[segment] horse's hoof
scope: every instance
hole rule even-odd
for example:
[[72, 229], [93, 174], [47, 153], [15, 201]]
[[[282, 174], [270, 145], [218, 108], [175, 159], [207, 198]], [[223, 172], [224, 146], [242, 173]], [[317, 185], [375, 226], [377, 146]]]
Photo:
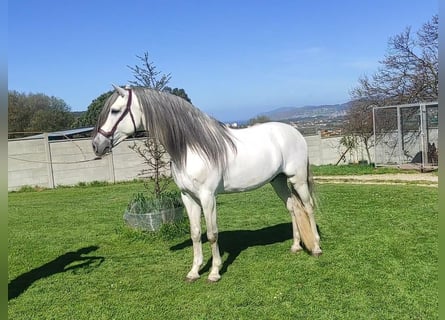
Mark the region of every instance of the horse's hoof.
[[208, 283], [216, 283], [220, 280], [221, 276], [217, 275], [219, 276], [209, 276], [207, 280]]
[[207, 283], [212, 284], [214, 284], [218, 283], [219, 279], [218, 280], [208, 279], [207, 278]]
[[207, 283], [210, 284], [214, 284], [218, 283], [218, 280], [215, 280], [207, 279]]
[[292, 246], [290, 250], [292, 254], [293, 253], [298, 253], [302, 251], [303, 249], [301, 246], [295, 247]]
[[313, 251], [312, 254], [313, 257], [320, 257], [322, 255], [322, 251], [320, 250], [315, 250], [317, 251]]
[[199, 279], [200, 278], [197, 278], [185, 277], [184, 281], [190, 283], [192, 283]]

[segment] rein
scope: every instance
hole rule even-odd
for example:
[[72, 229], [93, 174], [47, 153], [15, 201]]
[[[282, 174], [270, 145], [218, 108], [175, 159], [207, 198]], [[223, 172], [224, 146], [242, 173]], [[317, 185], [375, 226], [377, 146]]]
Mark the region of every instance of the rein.
[[134, 127], [134, 132], [136, 133], [137, 128], [136, 127], [134, 117], [131, 111], [132, 95], [132, 90], [130, 89], [126, 89], [129, 93], [127, 104], [125, 109], [110, 131], [106, 131], [101, 128], [99, 128], [98, 132], [102, 134], [104, 137], [109, 138], [113, 136], [119, 124], [124, 118], [127, 114], [128, 113], [129, 113]]

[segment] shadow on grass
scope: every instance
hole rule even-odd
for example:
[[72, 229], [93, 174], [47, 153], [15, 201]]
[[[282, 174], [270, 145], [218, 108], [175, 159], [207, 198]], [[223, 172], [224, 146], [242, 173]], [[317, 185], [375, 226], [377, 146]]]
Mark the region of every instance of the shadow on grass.
[[[99, 246], [88, 246], [90, 247], [85, 247], [73, 252], [68, 252], [45, 264], [21, 275], [9, 282], [8, 287], [8, 300], [16, 298], [29, 288], [34, 282], [40, 279], [46, 278], [55, 274], [77, 269], [92, 267], [98, 267], [105, 259], [104, 257], [96, 256], [82, 256], [97, 250]], [[80, 263], [69, 266], [69, 265], [80, 261]]]
[[[283, 242], [292, 239], [292, 227], [291, 223], [283, 223], [277, 225], [256, 230], [246, 230], [224, 231], [219, 233], [218, 242], [221, 256], [227, 252], [228, 256], [223, 262], [220, 272], [221, 275], [225, 273], [230, 265], [235, 261], [242, 251], [254, 246], [263, 246]], [[179, 250], [192, 246], [192, 242], [190, 239], [169, 248], [174, 251]], [[211, 266], [211, 259], [209, 259], [205, 266], [200, 271], [201, 274], [209, 271]], [[207, 237], [203, 234], [202, 239], [203, 243], [208, 242]]]

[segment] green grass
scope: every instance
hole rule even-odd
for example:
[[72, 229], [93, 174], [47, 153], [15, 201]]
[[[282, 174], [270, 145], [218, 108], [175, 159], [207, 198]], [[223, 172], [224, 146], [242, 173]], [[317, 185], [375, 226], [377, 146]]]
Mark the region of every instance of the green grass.
[[190, 284], [183, 280], [191, 265], [192, 253], [188, 234], [181, 228], [165, 230], [165, 237], [131, 231], [123, 225], [122, 215], [131, 196], [142, 189], [142, 183], [134, 183], [88, 186], [29, 192], [16, 192], [8, 194], [9, 218], [8, 257], [10, 298], [8, 311], [9, 319], [302, 319], [438, 319], [438, 189], [413, 186], [343, 185], [317, 185], [320, 206], [316, 216], [320, 231], [324, 253], [320, 258], [314, 258], [306, 253], [290, 254], [291, 229], [289, 216], [269, 186], [251, 192], [218, 196], [220, 244], [224, 264], [220, 283], [207, 284], [210, 253], [208, 242], [203, 245], [205, 258], [202, 279]]
[[318, 166], [312, 165], [311, 168], [313, 174], [317, 176], [328, 175], [354, 175], [377, 174], [382, 174], [405, 173], [417, 173], [420, 171], [414, 170], [399, 169], [392, 167], [375, 167], [371, 165], [349, 164], [351, 165], [337, 165], [339, 166], [331, 165], [322, 165]]

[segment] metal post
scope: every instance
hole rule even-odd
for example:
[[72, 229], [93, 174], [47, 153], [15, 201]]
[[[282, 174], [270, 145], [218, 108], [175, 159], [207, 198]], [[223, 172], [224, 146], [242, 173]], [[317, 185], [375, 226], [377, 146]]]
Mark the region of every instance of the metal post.
[[419, 108], [420, 124], [420, 137], [421, 141], [422, 157], [421, 171], [423, 171], [425, 167], [425, 165], [429, 162], [428, 155], [428, 150], [427, 146], [428, 146], [426, 139], [426, 135], [425, 133], [427, 132], [426, 125], [427, 124], [426, 117], [426, 105], [424, 104], [420, 104]]
[[402, 126], [402, 122], [401, 115], [400, 106], [397, 106], [397, 129], [398, 141], [399, 159], [399, 166], [402, 165], [403, 157], [403, 143], [402, 130], [403, 130]]
[[378, 166], [377, 165], [377, 153], [376, 148], [377, 150], [376, 137], [376, 122], [375, 111], [376, 107], [375, 106], [372, 108], [373, 122], [373, 131], [374, 149], [374, 167]]

